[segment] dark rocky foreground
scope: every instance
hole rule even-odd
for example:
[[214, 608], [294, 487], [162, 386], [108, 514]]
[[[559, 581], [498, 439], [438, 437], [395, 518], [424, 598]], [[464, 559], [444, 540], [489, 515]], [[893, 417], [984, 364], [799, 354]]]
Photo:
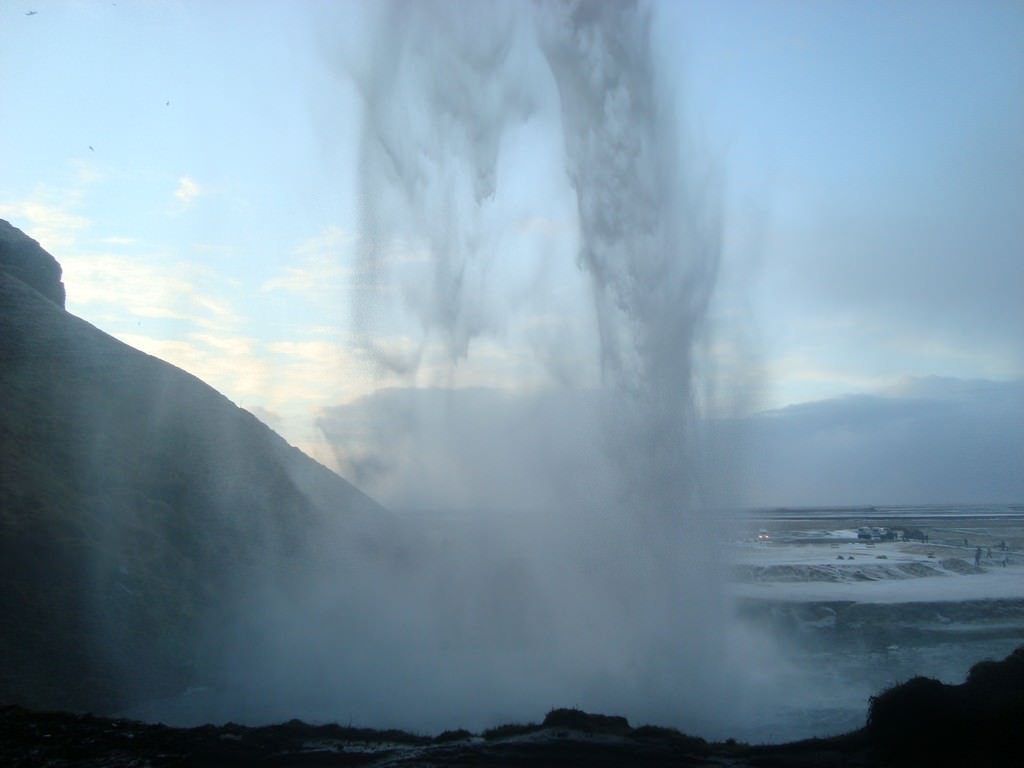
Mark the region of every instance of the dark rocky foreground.
[[451, 730], [435, 737], [293, 721], [280, 725], [252, 728], [232, 724], [181, 729], [133, 721], [63, 713], [37, 713], [13, 705], [0, 709], [0, 763], [15, 766], [357, 766], [534, 766], [553, 765], [622, 766], [1017, 766], [1024, 757], [1024, 645], [1002, 661], [983, 661], [973, 667], [964, 683], [950, 686], [927, 678], [914, 678], [873, 698], [865, 728], [838, 737], [764, 746], [708, 742], [673, 730], [649, 726], [632, 728], [624, 718], [590, 714], [574, 709], [552, 710], [541, 724], [504, 725], [478, 735]]
[[185, 729], [66, 713], [34, 713], [16, 706], [0, 709], [0, 748], [5, 766], [250, 766], [532, 766], [557, 765], [620, 766], [687, 766], [872, 765], [863, 732], [837, 738], [773, 747], [751, 747], [735, 744], [711, 744], [670, 729], [629, 727], [623, 718], [590, 715], [573, 709], [550, 712], [542, 725], [505, 725], [479, 735], [457, 730], [431, 739], [402, 732], [349, 728], [336, 725], [311, 725], [298, 721], [250, 729], [233, 724]]

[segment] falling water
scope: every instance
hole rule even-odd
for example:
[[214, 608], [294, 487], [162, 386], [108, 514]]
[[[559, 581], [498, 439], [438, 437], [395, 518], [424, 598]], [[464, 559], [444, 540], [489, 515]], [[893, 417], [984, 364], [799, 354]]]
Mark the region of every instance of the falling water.
[[[365, 105], [360, 172], [362, 219], [361, 280], [353, 298], [364, 347], [384, 372], [409, 385], [442, 386], [442, 393], [378, 396], [368, 427], [384, 445], [372, 462], [359, 463], [344, 445], [355, 424], [335, 425], [340, 462], [374, 490], [366, 465], [400, 474], [401, 444], [420, 461], [457, 435], [510, 426], [488, 415], [467, 416], [469, 399], [452, 389], [480, 346], [507, 337], [531, 304], [518, 300], [517, 268], [538, 276], [532, 289], [545, 290], [544, 259], [574, 259], [590, 334], [573, 339], [588, 344], [593, 378], [565, 383], [549, 357], [535, 363], [551, 372], [536, 410], [557, 421], [574, 408], [570, 437], [543, 430], [542, 417], [508, 428], [509, 440], [533, 427], [544, 433], [506, 461], [534, 467], [524, 483], [549, 485], [542, 514], [521, 511], [510, 519], [475, 521], [482, 538], [452, 545], [460, 570], [449, 584], [465, 598], [444, 647], [429, 663], [447, 671], [435, 695], [456, 720], [472, 706], [462, 693], [474, 684], [508, 716], [532, 716], [516, 707], [572, 703], [690, 728], [720, 721], [730, 704], [729, 605], [724, 597], [715, 528], [706, 513], [699, 472], [694, 361], [719, 259], [718, 207], [704, 177], [690, 164], [672, 95], [651, 42], [652, 9], [642, 3], [570, 2], [537, 5], [422, 3], [394, 4], [384, 13], [369, 65], [355, 75]], [[573, 204], [561, 214], [572, 226], [554, 250], [525, 255], [515, 244], [523, 232], [507, 222], [516, 188], [529, 183], [562, 185]], [[519, 170], [508, 159], [524, 132], [530, 132], [556, 164]], [[534, 450], [570, 468], [571, 476], [528, 463]], [[406, 420], [394, 415], [410, 404], [433, 413]], [[474, 460], [469, 451], [449, 469], [453, 474]], [[428, 436], [424, 419], [442, 420]], [[491, 555], [468, 554], [465, 547], [488, 549]]]
[[615, 463], [622, 471], [626, 503], [637, 511], [654, 513], [658, 524], [669, 524], [698, 502], [693, 453], [693, 351], [712, 288], [719, 254], [717, 221], [708, 212], [709, 204], [688, 187], [690, 171], [680, 153], [680, 140], [667, 88], [658, 88], [650, 41], [650, 13], [634, 4], [596, 3], [552, 6], [540, 21], [542, 45], [560, 94], [567, 173], [577, 197], [581, 243], [578, 260], [589, 278], [598, 326], [603, 384], [614, 398], [610, 405], [621, 417], [611, 432]]

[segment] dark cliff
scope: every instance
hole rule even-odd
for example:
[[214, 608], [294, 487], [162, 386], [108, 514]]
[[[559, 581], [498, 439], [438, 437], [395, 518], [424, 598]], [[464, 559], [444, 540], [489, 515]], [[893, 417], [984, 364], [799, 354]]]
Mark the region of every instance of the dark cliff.
[[224, 637], [245, 634], [244, 606], [259, 603], [259, 588], [300, 589], [295, 576], [304, 565], [339, 553], [325, 551], [325, 541], [347, 540], [353, 546], [387, 515], [371, 499], [288, 444], [257, 419], [190, 374], [127, 346], [64, 310], [60, 265], [32, 239], [0, 220], [0, 617], [0, 701], [37, 707], [111, 712], [122, 706], [214, 681], [227, 653]]
[[6, 221], [0, 219], [0, 270], [19, 280], [61, 308], [65, 307], [65, 288], [61, 280], [62, 270], [58, 262], [35, 241]]

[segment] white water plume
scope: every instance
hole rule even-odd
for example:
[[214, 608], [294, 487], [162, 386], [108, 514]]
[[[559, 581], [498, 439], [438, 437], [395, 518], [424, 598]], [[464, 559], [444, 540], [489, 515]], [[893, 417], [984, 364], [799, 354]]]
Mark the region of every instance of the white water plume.
[[744, 640], [726, 592], [723, 531], [702, 484], [703, 458], [696, 407], [697, 353], [719, 258], [717, 201], [686, 148], [660, 52], [650, 44], [655, 12], [644, 4], [589, 2], [551, 4], [415, 2], [385, 6], [365, 65], [349, 64], [364, 101], [360, 164], [362, 244], [352, 304], [365, 350], [397, 386], [325, 412], [320, 424], [347, 476], [384, 503], [418, 510], [357, 520], [339, 514], [336, 531], [321, 531], [302, 567], [266, 561], [267, 583], [254, 584], [235, 608], [241, 620], [213, 629], [230, 651], [230, 666], [208, 691], [147, 716], [178, 721], [272, 721], [294, 717], [432, 732], [538, 719], [552, 707], [575, 706], [708, 736], [734, 736], [755, 707], [749, 670], [771, 670]]
[[[401, 498], [420, 508], [419, 514], [352, 519], [339, 514], [336, 530], [319, 530], [301, 565], [266, 550], [258, 557], [264, 576], [224, 599], [223, 623], [208, 629], [230, 662], [203, 690], [151, 705], [142, 716], [178, 723], [232, 720], [255, 723], [295, 717], [433, 732], [540, 718], [551, 707], [576, 706], [707, 735], [727, 735], [743, 716], [744, 679], [718, 545], [720, 535], [702, 490], [694, 397], [695, 357], [718, 260], [716, 202], [697, 186], [675, 120], [671, 89], [659, 79], [659, 53], [650, 46], [651, 8], [635, 3], [415, 3], [387, 5], [365, 65], [350, 68], [365, 101], [361, 155], [362, 247], [354, 305], [365, 349], [400, 386], [325, 413], [321, 425], [355, 481], [386, 502]], [[472, 378], [497, 369], [503, 386]]]
[[717, 205], [692, 188], [695, 173], [680, 152], [680, 137], [667, 88], [659, 86], [650, 41], [650, 13], [632, 3], [592, 3], [545, 6], [541, 21], [542, 46], [559, 90], [567, 172], [577, 197], [581, 242], [579, 261], [588, 276], [596, 312], [604, 387], [613, 395], [614, 424], [609, 431], [616, 465], [621, 471], [629, 505], [656, 513], [662, 525], [699, 502], [694, 472], [694, 349], [714, 282], [719, 256]]
[[[490, 462], [542, 491], [529, 497], [541, 510], [473, 517], [470, 535], [448, 531], [451, 589], [464, 590], [470, 603], [502, 605], [511, 586], [494, 577], [508, 566], [523, 594], [501, 618], [500, 642], [487, 612], [461, 612], [465, 635], [444, 644], [451, 658], [431, 660], [450, 677], [436, 688], [453, 692], [480, 680], [497, 701], [571, 702], [679, 725], [718, 720], [730, 705], [729, 615], [717, 545], [719, 529], [707, 515], [699, 473], [694, 361], [719, 259], [718, 203], [706, 175], [690, 165], [669, 84], [661, 78], [651, 40], [652, 9], [643, 3], [572, 2], [548, 4], [395, 3], [382, 16], [370, 64], [356, 76], [365, 104], [360, 174], [363, 239], [355, 315], [367, 352], [410, 385], [450, 385], [479, 346], [509, 338], [532, 306], [516, 282], [525, 271], [534, 290], [546, 289], [544, 259], [575, 257], [588, 334], [572, 339], [588, 343], [596, 377], [557, 396], [510, 395], [530, 403], [510, 425], [458, 390], [408, 390], [340, 409], [322, 423], [344, 466], [373, 493], [375, 480], [408, 474], [421, 490], [420, 505], [430, 505], [433, 485], [460, 485], [458, 473], [502, 441]], [[566, 189], [573, 205], [560, 213], [575, 230], [550, 252], [524, 254], [515, 247], [522, 232], [508, 223], [517, 188], [553, 183]], [[532, 130], [559, 164], [518, 168], [508, 160], [523, 133]], [[467, 701], [439, 693], [439, 706], [457, 720]], [[495, 490], [483, 496], [498, 507], [516, 503]], [[360, 456], [359, 432], [379, 449]], [[466, 550], [482, 544], [493, 550], [491, 561]], [[558, 389], [559, 375], [551, 374], [547, 390]]]

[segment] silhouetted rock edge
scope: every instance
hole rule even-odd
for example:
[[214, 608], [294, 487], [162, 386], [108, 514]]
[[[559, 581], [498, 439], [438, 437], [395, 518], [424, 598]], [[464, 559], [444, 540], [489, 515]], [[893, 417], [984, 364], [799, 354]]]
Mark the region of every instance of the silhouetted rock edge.
[[576, 709], [552, 709], [541, 723], [505, 724], [476, 735], [462, 729], [445, 731], [434, 737], [401, 731], [309, 724], [296, 720], [279, 725], [250, 728], [234, 724], [185, 729], [84, 715], [33, 712], [17, 706], [0, 707], [0, 752], [16, 763], [54, 765], [70, 763], [112, 766], [145, 763], [152, 765], [242, 765], [254, 761], [267, 765], [359, 765], [386, 759], [389, 765], [551, 765], [580, 760], [602, 765], [635, 765], [703, 764], [724, 759], [731, 766], [831, 765], [835, 766], [904, 765], [947, 765], [968, 760], [973, 764], [1002, 765], [1015, 753], [1024, 720], [1024, 645], [1001, 661], [984, 660], [972, 667], [964, 684], [950, 685], [917, 676], [872, 698], [866, 727], [837, 737], [770, 745], [707, 742], [672, 729], [654, 726], [631, 727], [625, 718], [591, 713]]

